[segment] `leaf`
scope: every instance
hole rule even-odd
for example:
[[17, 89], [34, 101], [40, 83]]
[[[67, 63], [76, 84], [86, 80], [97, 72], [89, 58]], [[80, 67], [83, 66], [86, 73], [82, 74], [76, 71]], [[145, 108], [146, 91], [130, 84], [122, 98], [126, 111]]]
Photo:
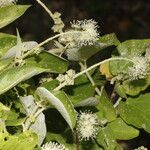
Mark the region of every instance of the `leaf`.
[[25, 132], [24, 132], [18, 135], [12, 135], [14, 136], [7, 134], [9, 133], [1, 133], [0, 136], [0, 149], [3, 150], [33, 150], [33, 149], [37, 144], [37, 136], [33, 133], [31, 131], [27, 131]]
[[26, 42], [18, 43], [7, 51], [2, 57], [2, 59], [6, 59], [15, 57], [18, 51], [26, 50], [30, 50], [34, 48], [34, 47], [38, 45], [38, 43], [34, 41], [30, 41]]
[[110, 74], [109, 62], [107, 62], [100, 65], [100, 70], [101, 74], [106, 76], [107, 79], [111, 79], [113, 77], [111, 73]]
[[0, 8], [0, 28], [4, 28], [3, 27], [9, 24], [18, 18], [25, 13], [25, 11], [31, 6], [27, 5], [12, 5], [8, 6]]
[[19, 83], [28, 79], [34, 76], [43, 72], [47, 72], [62, 73], [66, 71], [68, 66], [68, 65], [67, 61], [49, 53], [44, 51], [37, 56], [36, 56], [29, 58], [26, 60], [26, 64], [22, 66], [14, 67], [9, 68], [4, 71], [0, 74], [0, 94], [2, 94], [18, 84]]
[[0, 34], [0, 57], [2, 57], [4, 53], [6, 53], [9, 49], [15, 45], [16, 45], [16, 37], [12, 35], [1, 33]]
[[119, 44], [120, 43], [117, 38], [115, 34], [113, 33], [105, 35], [101, 37], [100, 37], [96, 44], [92, 46], [85, 46], [79, 49], [75, 48], [67, 50], [67, 54], [69, 59], [71, 60], [75, 60], [76, 61], [80, 60], [84, 61], [88, 59], [92, 56], [97, 53], [103, 49], [107, 48], [107, 47], [115, 45], [115, 46]]
[[54, 89], [59, 85], [59, 81], [55, 79], [52, 80], [47, 82], [43, 82], [45, 83], [41, 84], [41, 87], [43, 87], [50, 91]]
[[127, 98], [126, 93], [124, 87], [120, 84], [122, 83], [116, 82], [115, 85], [114, 89], [119, 96], [123, 98]]
[[117, 119], [109, 123], [107, 127], [111, 129], [115, 138], [116, 139], [123, 140], [127, 140], [132, 139], [138, 136], [139, 134], [139, 130], [136, 129], [131, 126], [127, 125], [121, 118], [117, 118]]
[[114, 45], [116, 46], [117, 45], [120, 43], [115, 34], [113, 33], [109, 34], [107, 34], [99, 38], [98, 43], [97, 45], [93, 46], [88, 46], [84, 47], [79, 50], [80, 56], [82, 60], [86, 60], [88, 59], [95, 54], [101, 50]]
[[[80, 150], [103, 150], [102, 146], [101, 148], [94, 140], [92, 141], [82, 141], [80, 145]], [[70, 150], [71, 150], [71, 149], [70, 148]]]
[[128, 98], [126, 102], [125, 103], [123, 102], [120, 103], [119, 108], [120, 114], [123, 119], [124, 120], [129, 124], [134, 126], [138, 128], [143, 128], [145, 131], [150, 132], [150, 108], [149, 110], [150, 103], [149, 98], [150, 100], [150, 94], [148, 93], [146, 94], [138, 96], [140, 97], [134, 98]]
[[37, 88], [37, 92], [36, 92], [39, 97], [40, 97], [42, 101], [43, 100], [48, 102], [56, 108], [60, 113], [66, 121], [72, 130], [75, 126], [76, 122], [76, 116], [75, 111], [72, 104], [70, 100], [65, 93], [61, 91], [53, 92], [53, 93], [42, 87], [38, 87], [40, 88]]
[[8, 107], [4, 105], [0, 102], [0, 119], [6, 120], [10, 112], [10, 108], [8, 108]]
[[[47, 130], [46, 128], [45, 119], [45, 115], [41, 112], [35, 120], [31, 125], [29, 129], [33, 129], [33, 130], [38, 136], [38, 142], [40, 146], [43, 142], [45, 138]], [[32, 95], [28, 95], [30, 96], [21, 97], [20, 100], [21, 101], [26, 112], [27, 117], [28, 116], [32, 116], [35, 112], [37, 108], [37, 106], [34, 101], [34, 99]], [[28, 124], [32, 123], [29, 121], [30, 122], [26, 122], [24, 126], [26, 126], [24, 127], [28, 126]]]
[[0, 60], [0, 71], [3, 71], [11, 64], [12, 60], [13, 59], [7, 59], [5, 60]]
[[112, 75], [115, 76], [122, 73], [127, 73], [128, 72], [128, 68], [134, 65], [130, 62], [125, 60], [111, 60], [113, 61], [109, 61], [109, 70]]
[[81, 101], [80, 103], [73, 103], [75, 107], [79, 107], [88, 106], [96, 106], [99, 102], [100, 101], [96, 98], [94, 97], [90, 97], [86, 99]]
[[36, 65], [41, 68], [43, 68], [47, 70], [47, 72], [59, 73], [63, 73], [67, 70], [68, 66], [68, 62], [64, 59], [61, 57], [57, 57], [59, 56], [55, 55], [43, 50], [40, 54], [36, 55], [33, 57], [31, 57], [27, 59], [27, 64], [28, 62], [31, 63], [36, 66]]
[[116, 116], [115, 110], [112, 104], [109, 100], [105, 91], [103, 90], [102, 94], [100, 98], [100, 102], [96, 107], [99, 111], [96, 113], [98, 116], [100, 120], [108, 120], [106, 121], [110, 122], [116, 119], [117, 115]]
[[146, 50], [147, 49], [149, 49], [150, 47], [150, 39], [143, 39], [141, 40], [128, 40], [124, 42], [122, 42], [122, 43], [118, 45], [117, 49], [121, 56], [132, 57], [143, 54]]
[[99, 144], [104, 148], [102, 149], [109, 150], [123, 150], [117, 143], [115, 138], [111, 129], [107, 127], [103, 127], [102, 129], [101, 127], [97, 136], [97, 140], [98, 144]]
[[94, 87], [91, 84], [85, 75], [84, 75], [82, 76], [81, 76], [75, 80], [75, 85], [68, 88], [68, 90], [66, 91], [68, 95], [68, 96], [71, 100], [72, 102], [75, 106], [81, 103], [81, 102], [86, 100], [91, 97], [94, 97], [95, 91]]
[[142, 79], [131, 81], [127, 80], [123, 82], [123, 84], [121, 86], [126, 94], [133, 96], [139, 95], [138, 94], [142, 91], [143, 91], [148, 88], [148, 87], [150, 84], [150, 76], [146, 77], [148, 78]]

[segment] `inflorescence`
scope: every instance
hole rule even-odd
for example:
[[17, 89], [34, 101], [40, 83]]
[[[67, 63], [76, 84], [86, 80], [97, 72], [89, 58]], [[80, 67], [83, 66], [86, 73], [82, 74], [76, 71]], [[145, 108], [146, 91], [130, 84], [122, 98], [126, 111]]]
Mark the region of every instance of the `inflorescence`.
[[134, 63], [135, 64], [131, 67], [129, 67], [128, 71], [129, 79], [132, 80], [136, 80], [145, 78], [148, 72], [149, 64], [147, 59], [145, 58], [147, 57], [138, 56], [137, 57], [133, 57], [132, 59]]
[[96, 22], [91, 19], [91, 20], [74, 21], [71, 24], [71, 29], [65, 32], [69, 34], [65, 34], [61, 36], [60, 35], [59, 42], [63, 44], [68, 45], [69, 48], [73, 48], [78, 46], [79, 47], [89, 45], [93, 45], [97, 41], [99, 34], [97, 30], [98, 27], [97, 22]]
[[93, 139], [96, 137], [98, 129], [98, 120], [96, 114], [93, 114], [93, 113], [89, 111], [84, 111], [86, 112], [80, 112], [78, 116], [77, 125], [77, 132], [79, 136], [80, 140], [86, 140], [84, 141], [88, 140]]
[[64, 145], [56, 143], [57, 142], [53, 142], [49, 141], [51, 142], [45, 144], [42, 146], [42, 150], [69, 150], [67, 149], [66, 149]]

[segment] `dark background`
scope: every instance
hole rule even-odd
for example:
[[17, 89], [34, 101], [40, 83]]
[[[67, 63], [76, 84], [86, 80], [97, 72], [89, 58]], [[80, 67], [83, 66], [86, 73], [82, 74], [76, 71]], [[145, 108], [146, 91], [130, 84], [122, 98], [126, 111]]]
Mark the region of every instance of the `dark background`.
[[[62, 18], [66, 25], [69, 25], [69, 22], [75, 19], [76, 20], [89, 19], [93, 19], [98, 22], [99, 26], [99, 32], [103, 35], [109, 33], [114, 32], [121, 41], [129, 39], [139, 39], [148, 38], [150, 34], [150, 0], [43, 0], [44, 3], [50, 8], [52, 12], [58, 11], [62, 13]], [[16, 34], [16, 26], [20, 32], [23, 39], [28, 40], [35, 40], [39, 42], [43, 40], [52, 35], [51, 28], [53, 24], [52, 20], [44, 10], [36, 2], [36, 0], [19, 0], [19, 3], [26, 4], [31, 4], [32, 6], [23, 16], [14, 23], [10, 25], [5, 28], [5, 32]]]
[[[150, 32], [150, 0], [43, 0], [44, 3], [50, 8], [52, 12], [58, 11], [62, 13], [62, 18], [66, 25], [69, 25], [69, 22], [75, 19], [76, 20], [89, 19], [93, 19], [98, 22], [100, 35], [102, 35], [115, 32], [120, 41], [131, 39], [140, 39], [149, 38]], [[22, 4], [32, 4], [31, 8], [20, 18], [14, 23], [4, 28], [1, 32], [11, 33], [12, 34], [16, 34], [16, 28], [18, 28], [20, 33], [23, 40], [34, 40], [38, 42], [41, 42], [52, 35], [53, 33], [51, 29], [53, 22], [46, 12], [44, 11], [42, 7], [37, 4], [35, 0], [20, 0], [19, 3]], [[122, 145], [124, 145], [124, 149], [129, 149], [133, 150], [136, 147], [143, 145], [150, 148], [150, 135], [146, 133], [142, 130], [142, 131], [139, 137], [130, 141], [125, 142], [121, 140]], [[50, 45], [47, 45], [47, 48], [50, 48]]]

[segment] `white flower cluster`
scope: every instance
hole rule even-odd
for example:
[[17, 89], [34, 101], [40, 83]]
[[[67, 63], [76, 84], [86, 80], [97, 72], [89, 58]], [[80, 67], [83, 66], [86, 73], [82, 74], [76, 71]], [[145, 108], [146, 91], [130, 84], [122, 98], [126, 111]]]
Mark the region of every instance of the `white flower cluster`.
[[94, 114], [91, 112], [87, 110], [88, 111], [82, 112], [81, 111], [78, 117], [77, 124], [77, 131], [79, 135], [80, 140], [87, 140], [94, 139], [96, 137], [98, 129], [98, 120], [96, 114]]
[[53, 31], [56, 32], [62, 33], [63, 27], [64, 29], [64, 24], [60, 17], [62, 15], [60, 13], [56, 12], [53, 14], [54, 26], [52, 28]]
[[49, 141], [51, 142], [45, 144], [42, 146], [42, 150], [69, 150], [67, 149], [66, 149], [64, 145], [56, 143], [57, 142], [53, 142]]
[[0, 7], [2, 7], [14, 4], [14, 2], [15, 4], [17, 0], [0, 0]]
[[149, 69], [147, 68], [149, 68], [149, 64], [147, 59], [145, 58], [147, 57], [138, 56], [133, 58], [132, 59], [134, 63], [135, 64], [131, 67], [129, 67], [128, 72], [130, 81], [131, 80], [136, 80], [145, 78], [147, 74]]
[[71, 23], [71, 27], [72, 29], [68, 31], [66, 31], [66, 34], [65, 34], [61, 36], [60, 35], [59, 42], [65, 44], [66, 46], [67, 44], [69, 48], [79, 47], [82, 46], [91, 45], [95, 44], [96, 40], [97, 41], [99, 34], [97, 30], [98, 27], [97, 22], [96, 22], [91, 19], [91, 20], [75, 21], [74, 21]]
[[60, 84], [64, 83], [66, 85], [74, 85], [74, 78], [73, 78], [75, 75], [75, 71], [71, 69], [67, 71], [65, 75], [61, 74], [58, 74], [60, 75], [56, 78], [60, 83]]
[[143, 146], [142, 146], [140, 147], [139, 147], [136, 149], [134, 150], [149, 150]]

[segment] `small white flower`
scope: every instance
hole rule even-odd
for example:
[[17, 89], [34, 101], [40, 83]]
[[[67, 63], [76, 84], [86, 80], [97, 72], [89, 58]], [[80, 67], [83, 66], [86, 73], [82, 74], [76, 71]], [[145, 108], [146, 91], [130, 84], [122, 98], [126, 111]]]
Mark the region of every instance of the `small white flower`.
[[51, 142], [45, 144], [42, 146], [42, 150], [69, 150], [67, 149], [66, 149], [64, 145], [56, 143], [57, 142], [53, 142], [49, 141]]
[[97, 22], [93, 21], [92, 19], [88, 20], [84, 19], [86, 20], [80, 21], [74, 21], [71, 23], [71, 27], [78, 31], [78, 30], [82, 32], [80, 34], [77, 38], [76, 36], [77, 39], [76, 39], [78, 43], [78, 45], [82, 46], [87, 45], [92, 45], [96, 42], [99, 35], [99, 34], [97, 30], [98, 26], [97, 27]]
[[132, 59], [134, 63], [135, 64], [131, 67], [129, 67], [128, 71], [130, 81], [131, 80], [136, 80], [145, 78], [148, 72], [148, 69], [149, 65], [148, 60], [144, 57], [140, 56], [138, 57], [139, 56], [135, 57]]
[[67, 71], [65, 75], [61, 74], [59, 74], [59, 75], [56, 79], [61, 83], [65, 83], [65, 85], [74, 85], [74, 81], [75, 71], [71, 69]]
[[0, 0], [0, 7], [2, 7], [14, 4], [14, 2], [15, 4], [17, 0]]
[[94, 139], [96, 137], [98, 129], [98, 120], [96, 114], [93, 114], [93, 113], [89, 111], [84, 111], [86, 112], [80, 112], [79, 117], [78, 115], [77, 126], [77, 131], [79, 135], [79, 137], [81, 140], [85, 140]]
[[61, 36], [60, 35], [59, 42], [65, 44], [66, 46], [67, 44], [69, 48], [81, 47], [82, 46], [91, 45], [95, 44], [96, 40], [97, 41], [99, 34], [97, 30], [98, 26], [97, 27], [97, 22], [96, 22], [91, 19], [91, 20], [74, 21], [71, 24], [72, 29], [68, 31], [66, 31], [66, 34], [65, 34]]
[[149, 150], [143, 146], [142, 146], [140, 147], [139, 147], [136, 149], [134, 150]]

